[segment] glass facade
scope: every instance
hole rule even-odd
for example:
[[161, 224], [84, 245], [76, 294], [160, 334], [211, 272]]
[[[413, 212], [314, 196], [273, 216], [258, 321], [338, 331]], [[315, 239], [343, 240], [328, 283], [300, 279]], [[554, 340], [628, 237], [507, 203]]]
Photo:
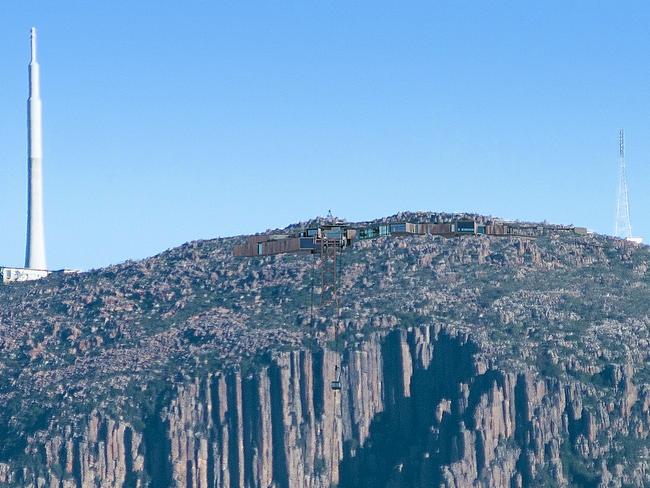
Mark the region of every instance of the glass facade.
[[377, 231], [376, 233], [375, 229], [369, 228], [361, 228], [363, 229], [358, 229], [357, 235], [358, 239], [366, 239], [373, 238], [377, 236]]
[[459, 221], [456, 225], [456, 232], [461, 233], [474, 233], [475, 231], [475, 222], [471, 221]]
[[300, 239], [300, 249], [315, 249], [315, 241], [313, 238], [309, 237], [303, 237], [301, 238]]
[[329, 229], [325, 230], [325, 234], [328, 239], [339, 239], [342, 237], [343, 233], [342, 229], [339, 227]]

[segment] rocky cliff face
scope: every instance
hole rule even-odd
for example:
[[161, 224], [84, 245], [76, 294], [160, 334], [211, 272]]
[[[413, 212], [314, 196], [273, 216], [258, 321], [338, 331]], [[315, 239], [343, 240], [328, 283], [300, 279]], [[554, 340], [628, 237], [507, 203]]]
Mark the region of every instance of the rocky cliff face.
[[[217, 372], [200, 377], [158, 397], [151, 415], [139, 426], [92, 412], [83, 432], [67, 431], [29, 445], [33, 464], [13, 473], [7, 464], [0, 471], [0, 482], [33, 487], [240, 487], [378, 487], [443, 486], [448, 487], [621, 486], [646, 486], [650, 481], [647, 452], [630, 460], [625, 451], [614, 461], [621, 435], [631, 439], [647, 439], [650, 416], [650, 394], [635, 388], [625, 370], [610, 372], [620, 388], [610, 403], [599, 397], [597, 390], [579, 384], [540, 377], [530, 372], [505, 372], [492, 366], [468, 337], [440, 327], [424, 326], [373, 335], [341, 354], [328, 350], [303, 350], [281, 353], [254, 371]], [[342, 371], [340, 392], [332, 391], [330, 384], [339, 363]]]
[[[577, 236], [556, 231], [535, 239], [474, 237], [454, 240], [430, 236], [376, 239], [357, 243], [341, 257], [340, 314], [318, 304], [317, 262], [310, 256], [283, 255], [256, 259], [235, 259], [230, 251], [241, 237], [190, 243], [148, 259], [72, 276], [52, 276], [42, 281], [0, 288], [0, 487], [213, 487], [429, 487], [650, 486], [650, 281], [648, 248], [601, 236]], [[330, 389], [337, 365], [341, 372], [341, 391]], [[433, 217], [419, 214], [393, 218], [414, 221]]]

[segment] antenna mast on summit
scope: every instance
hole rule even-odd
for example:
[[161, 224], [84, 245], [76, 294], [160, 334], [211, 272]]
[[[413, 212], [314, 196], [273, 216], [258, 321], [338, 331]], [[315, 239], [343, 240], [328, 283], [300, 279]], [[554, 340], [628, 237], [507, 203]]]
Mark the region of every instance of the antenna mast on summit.
[[618, 189], [617, 208], [614, 235], [626, 239], [630, 239], [632, 235], [629, 211], [629, 204], [624, 147], [624, 132], [622, 128], [619, 132], [619, 180]]
[[31, 52], [31, 57], [28, 69], [29, 75], [28, 121], [28, 212], [25, 267], [31, 269], [46, 270], [43, 206], [43, 183], [42, 160], [43, 155], [42, 142], [42, 104], [40, 94], [40, 69], [37, 59], [37, 36], [36, 29], [32, 27], [30, 36]]

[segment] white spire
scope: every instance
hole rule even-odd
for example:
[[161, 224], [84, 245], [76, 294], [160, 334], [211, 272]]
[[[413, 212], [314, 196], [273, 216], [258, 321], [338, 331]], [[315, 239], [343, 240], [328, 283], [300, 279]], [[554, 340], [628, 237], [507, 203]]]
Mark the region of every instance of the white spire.
[[31, 59], [29, 65], [28, 130], [28, 214], [26, 254], [25, 267], [35, 269], [46, 270], [44, 230], [43, 205], [42, 146], [42, 106], [40, 96], [40, 68], [37, 61], [36, 48], [36, 29], [32, 27], [30, 36], [31, 52]]
[[31, 46], [31, 63], [36, 63], [37, 61], [36, 53], [37, 49], [37, 39], [36, 28], [32, 26], [30, 34]]

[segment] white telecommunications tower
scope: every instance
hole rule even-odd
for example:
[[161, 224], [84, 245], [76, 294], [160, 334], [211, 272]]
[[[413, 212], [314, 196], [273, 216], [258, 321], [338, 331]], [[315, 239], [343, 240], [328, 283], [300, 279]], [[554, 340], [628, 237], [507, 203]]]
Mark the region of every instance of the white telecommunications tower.
[[44, 227], [43, 209], [42, 140], [42, 123], [40, 89], [40, 69], [37, 59], [37, 49], [36, 28], [31, 28], [31, 59], [29, 65], [28, 131], [28, 217], [26, 255], [25, 267], [31, 269], [46, 270]]

